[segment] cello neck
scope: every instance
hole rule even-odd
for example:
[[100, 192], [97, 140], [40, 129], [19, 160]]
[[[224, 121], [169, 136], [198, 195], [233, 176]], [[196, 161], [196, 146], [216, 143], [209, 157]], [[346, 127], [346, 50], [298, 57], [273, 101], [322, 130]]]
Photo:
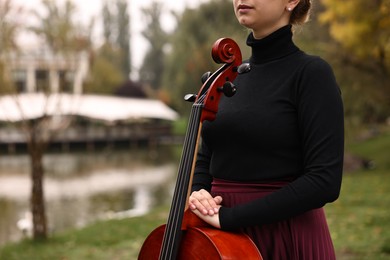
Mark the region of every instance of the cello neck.
[[159, 259], [161, 260], [176, 259], [176, 257], [180, 244], [182, 232], [182, 223], [184, 212], [186, 207], [189, 190], [192, 177], [191, 173], [194, 166], [195, 157], [196, 153], [200, 130], [200, 122], [202, 109], [202, 105], [198, 104], [193, 104], [191, 111], [189, 121], [183, 146], [182, 154], [178, 170], [178, 174], [172, 201], [162, 245]]

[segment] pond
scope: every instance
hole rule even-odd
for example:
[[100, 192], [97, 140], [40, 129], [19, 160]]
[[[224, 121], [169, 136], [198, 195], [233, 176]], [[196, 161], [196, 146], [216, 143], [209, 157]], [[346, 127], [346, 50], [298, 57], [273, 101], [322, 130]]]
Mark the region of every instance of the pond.
[[[152, 151], [145, 149], [114, 150], [110, 149], [98, 152], [84, 152], [47, 154], [44, 159], [45, 175], [44, 188], [49, 232], [53, 233], [72, 228], [82, 227], [94, 221], [102, 219], [130, 217], [144, 214], [156, 204], [165, 203], [169, 204], [172, 196], [179, 158], [176, 147], [165, 147], [157, 147]], [[29, 208], [30, 191], [31, 187], [29, 161], [28, 155], [0, 155], [0, 246], [11, 241], [17, 241], [26, 236], [30, 235], [31, 216]]]

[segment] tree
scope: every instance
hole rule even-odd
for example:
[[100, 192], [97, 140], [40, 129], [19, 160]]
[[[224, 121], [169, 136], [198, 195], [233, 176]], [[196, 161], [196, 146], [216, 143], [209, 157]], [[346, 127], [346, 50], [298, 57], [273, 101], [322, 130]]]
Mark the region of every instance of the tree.
[[324, 24], [319, 21], [319, 16], [325, 9], [320, 1], [313, 4], [308, 21], [305, 24], [301, 25], [294, 26], [293, 31], [294, 31], [293, 38], [294, 42], [303, 50], [309, 54], [321, 56], [332, 62], [336, 57], [332, 56], [334, 50], [338, 50], [338, 46], [330, 35], [328, 26]]
[[371, 1], [355, 0], [340, 1], [334, 0], [322, 0], [325, 9], [320, 18], [321, 22], [329, 26], [331, 36], [336, 40], [343, 51], [338, 50], [339, 62], [344, 70], [344, 74], [349, 75], [354, 74], [354, 77], [346, 80], [351, 87], [347, 91], [348, 96], [356, 105], [354, 109], [346, 112], [351, 116], [355, 113], [358, 112], [363, 123], [383, 122], [389, 114], [390, 109], [388, 100], [390, 99], [390, 32], [388, 29], [390, 25], [390, 0], [384, 0]]
[[47, 222], [45, 205], [43, 184], [44, 176], [43, 157], [48, 143], [53, 133], [50, 127], [51, 120], [49, 116], [45, 115], [41, 118], [29, 120], [23, 120], [22, 125], [27, 136], [27, 140], [28, 152], [30, 157], [31, 169], [32, 190], [31, 192], [30, 205], [32, 214], [33, 226], [33, 238], [37, 240], [47, 239]]
[[20, 7], [16, 7], [12, 4], [12, 0], [5, 0], [0, 3], [0, 52], [2, 55], [9, 50], [13, 50], [17, 49], [16, 37], [20, 29], [21, 25], [18, 23], [16, 18], [21, 15], [23, 9]]
[[[42, 88], [40, 93], [44, 98], [38, 105], [42, 105], [43, 113], [39, 118], [29, 119], [20, 102], [23, 96], [13, 88], [12, 94], [5, 98], [11, 97], [23, 118], [19, 124], [26, 134], [26, 139], [31, 166], [31, 178], [32, 182], [31, 199], [31, 209], [33, 220], [33, 235], [34, 239], [47, 239], [47, 225], [44, 196], [43, 182], [44, 178], [43, 157], [48, 144], [52, 137], [59, 131], [68, 125], [69, 120], [62, 118], [53, 120], [52, 116], [48, 113], [50, 105], [60, 107], [61, 100], [59, 98], [52, 102], [50, 88]], [[47, 0], [43, 0], [42, 3], [47, 12], [43, 14], [33, 11], [33, 14], [40, 20], [40, 25], [28, 28], [42, 38], [55, 57], [76, 56], [81, 52], [90, 49], [91, 45], [91, 39], [90, 39], [93, 22], [92, 20], [88, 27], [75, 23], [73, 17], [77, 10], [74, 4], [70, 1], [66, 1], [64, 6], [59, 6], [53, 1]], [[5, 37], [10, 37], [6, 46], [13, 47], [12, 40], [16, 31], [15, 26], [11, 26], [6, 24], [10, 29], [2, 29], [2, 32], [7, 32]], [[10, 3], [7, 0], [6, 4]]]
[[41, 0], [47, 14], [42, 14], [35, 10], [32, 11], [35, 16], [39, 19], [41, 25], [35, 26], [31, 26], [30, 30], [41, 36], [51, 49], [54, 54], [71, 54], [73, 55], [85, 50], [89, 51], [92, 47], [91, 35], [94, 24], [94, 19], [91, 19], [87, 27], [82, 24], [75, 22], [74, 16], [77, 12], [77, 7], [72, 1], [68, 0], [64, 3], [64, 6], [58, 5], [55, 1], [47, 0]]
[[[88, 25], [85, 25], [75, 19], [75, 15], [77, 14], [77, 6], [70, 0], [66, 0], [63, 5], [51, 0], [42, 0], [42, 4], [44, 8], [45, 12], [34, 10], [30, 11], [37, 19], [40, 24], [28, 27], [29, 30], [41, 37], [46, 52], [56, 60], [58, 60], [65, 64], [65, 68], [72, 68], [80, 67], [82, 62], [83, 56], [85, 56], [89, 59], [92, 52], [92, 32], [94, 25], [94, 18], [90, 20]], [[74, 78], [75, 83], [73, 91], [75, 93], [83, 93], [81, 78]], [[50, 92], [48, 84], [39, 84], [37, 87], [39, 91]], [[72, 91], [64, 84], [60, 84], [58, 90], [53, 90], [59, 92], [64, 91]], [[72, 71], [65, 72], [72, 77]]]
[[165, 70], [163, 82], [163, 89], [171, 96], [171, 105], [182, 113], [188, 113], [190, 106], [184, 103], [183, 98], [185, 94], [198, 92], [201, 86], [201, 78], [202, 74], [208, 71], [213, 71], [221, 65], [217, 65], [212, 59], [211, 54], [211, 49], [214, 42], [218, 39], [224, 37], [229, 37], [237, 41], [242, 51], [244, 59], [248, 56], [248, 48], [245, 48], [245, 42], [248, 31], [238, 24], [229, 0], [213, 0], [199, 6], [197, 9], [187, 9], [180, 15], [176, 13], [177, 23], [177, 27], [169, 42], [171, 51], [167, 55], [167, 59], [165, 65]]
[[118, 9], [117, 20], [118, 31], [117, 38], [117, 42], [119, 46], [123, 53], [122, 68], [122, 72], [127, 80], [131, 71], [130, 41], [129, 18], [128, 14], [127, 1], [123, 0], [117, 0], [116, 5], [117, 3], [117, 11]]
[[22, 7], [16, 6], [12, 3], [12, 0], [5, 0], [0, 2], [0, 95], [12, 91], [12, 86], [11, 79], [7, 75], [5, 71], [5, 60], [10, 52], [14, 52], [18, 50], [18, 46], [16, 41], [18, 34], [22, 28], [22, 25], [18, 22], [18, 18], [19, 18], [23, 15], [24, 11]]
[[101, 12], [103, 19], [103, 33], [104, 43], [96, 50], [91, 63], [91, 69], [89, 75], [89, 80], [86, 85], [86, 92], [92, 93], [109, 94], [113, 94], [120, 85], [128, 80], [131, 69], [129, 21], [127, 2], [123, 0], [110, 1], [105, 0]]
[[118, 49], [113, 49], [109, 44], [105, 44], [99, 48], [92, 62], [89, 74], [90, 76], [88, 81], [85, 85], [85, 92], [87, 93], [104, 94], [109, 95], [114, 93], [116, 88], [125, 81], [124, 76], [121, 70], [121, 58], [123, 57], [121, 51]]
[[[111, 48], [113, 52], [120, 52], [119, 67], [124, 79], [127, 80], [131, 71], [131, 64], [130, 41], [130, 25], [128, 11], [128, 6], [127, 1], [123, 0], [116, 0], [115, 2], [111, 1], [105, 0], [102, 10], [103, 22], [103, 34], [105, 42], [104, 45], [107, 52], [107, 48]], [[117, 60], [110, 61], [115, 64]]]
[[153, 90], [158, 90], [161, 85], [162, 76], [164, 71], [164, 60], [165, 56], [164, 49], [168, 41], [168, 35], [161, 27], [160, 22], [162, 10], [162, 3], [153, 2], [150, 8], [141, 9], [147, 22], [146, 28], [141, 34], [146, 38], [148, 42], [150, 47], [145, 56], [139, 73], [142, 82], [145, 82], [152, 87]]

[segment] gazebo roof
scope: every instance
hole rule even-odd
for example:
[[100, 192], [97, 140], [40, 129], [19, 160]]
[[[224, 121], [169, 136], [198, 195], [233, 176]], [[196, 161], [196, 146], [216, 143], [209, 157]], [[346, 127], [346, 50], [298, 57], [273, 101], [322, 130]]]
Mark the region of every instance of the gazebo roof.
[[0, 96], [0, 121], [18, 122], [17, 121], [39, 118], [47, 115], [51, 116], [64, 115], [75, 115], [93, 119], [101, 120], [111, 122], [117, 121], [145, 119], [151, 119], [174, 120], [178, 118], [178, 114], [162, 102], [157, 100], [134, 98], [124, 98], [111, 96], [95, 95], [49, 94], [48, 96], [42, 93], [28, 93], [24, 94]]

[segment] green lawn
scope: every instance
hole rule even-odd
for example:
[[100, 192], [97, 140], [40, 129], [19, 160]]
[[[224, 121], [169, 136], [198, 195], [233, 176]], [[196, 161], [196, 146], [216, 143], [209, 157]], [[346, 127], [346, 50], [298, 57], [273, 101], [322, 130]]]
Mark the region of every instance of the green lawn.
[[26, 240], [16, 244], [9, 245], [0, 250], [0, 260], [85, 260], [89, 259], [98, 260], [111, 260], [136, 259], [139, 250], [146, 236], [154, 228], [165, 222], [168, 208], [155, 209], [155, 210], [146, 216], [128, 219], [98, 222], [79, 230], [75, 230], [56, 235], [45, 242], [34, 242], [30, 240]]
[[357, 155], [373, 161], [375, 167], [370, 170], [362, 170], [351, 173], [345, 173], [340, 198], [334, 203], [326, 206], [326, 210], [329, 224], [336, 249], [338, 253], [338, 259], [365, 259], [369, 260], [374, 259], [390, 259], [390, 133], [388, 130], [386, 133], [363, 142], [358, 142], [348, 145], [347, 150]]
[[326, 210], [329, 224], [334, 242], [338, 255], [338, 259], [376, 259], [390, 259], [390, 189], [389, 172], [370, 171], [347, 174], [344, 178], [344, 181], [340, 198], [334, 203], [326, 206]]
[[[390, 134], [387, 133], [364, 142], [349, 145], [347, 149], [357, 155], [373, 160], [376, 168], [369, 170], [364, 170], [345, 174], [340, 199], [334, 203], [326, 206], [326, 211], [331, 232], [337, 252], [338, 259], [368, 259], [390, 259], [390, 168], [389, 164]], [[75, 230], [55, 235], [45, 242], [33, 242], [28, 240], [6, 246], [0, 249], [0, 260], [77, 260], [92, 259], [97, 260], [101, 259], [108, 260], [136, 259], [137, 253], [145, 238], [153, 229], [166, 220], [167, 208], [160, 208], [143, 217], [121, 220], [114, 220], [95, 223], [80, 230]]]

